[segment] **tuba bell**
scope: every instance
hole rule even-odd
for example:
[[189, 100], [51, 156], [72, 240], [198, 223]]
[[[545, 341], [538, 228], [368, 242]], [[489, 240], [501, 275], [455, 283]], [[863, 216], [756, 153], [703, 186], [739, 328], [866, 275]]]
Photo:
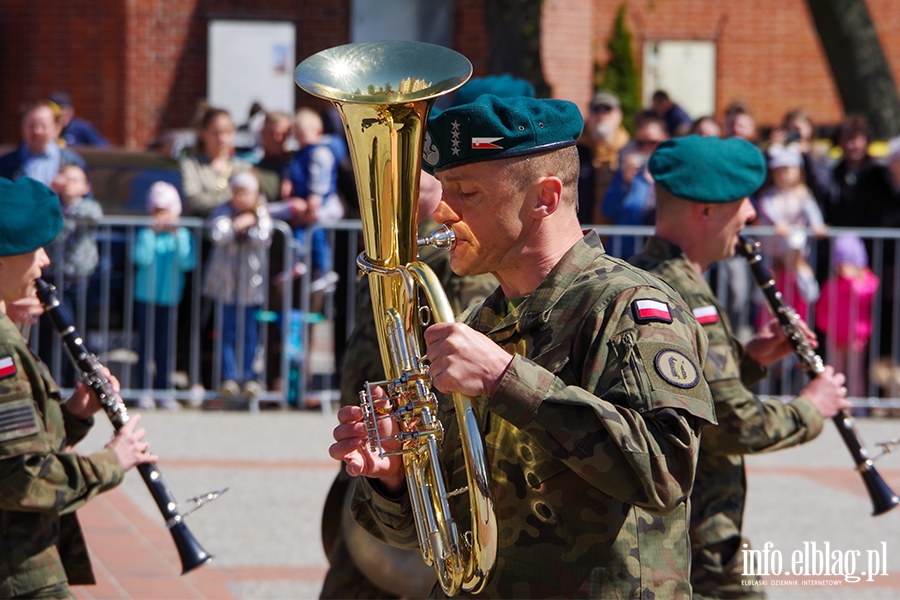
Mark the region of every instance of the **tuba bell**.
[[[464, 490], [448, 490], [440, 464], [442, 429], [436, 400], [422, 351], [423, 314], [430, 314], [433, 322], [451, 322], [455, 319], [447, 297], [432, 269], [417, 260], [418, 184], [427, 118], [435, 99], [460, 87], [473, 73], [469, 60], [453, 50], [429, 44], [396, 41], [349, 44], [325, 50], [304, 60], [295, 70], [295, 81], [304, 91], [333, 102], [343, 120], [357, 184], [365, 250], [356, 261], [363, 273], [368, 274], [381, 356], [387, 380], [368, 383], [360, 394], [372, 450], [382, 455], [402, 455], [423, 560], [435, 569], [439, 585], [448, 596], [479, 592], [485, 585], [496, 560], [497, 532], [484, 446], [478, 427], [478, 416], [471, 400], [456, 393], [453, 398], [467, 472], [471, 530], [461, 534], [447, 498]], [[395, 418], [400, 430], [401, 451], [385, 451], [378, 436], [377, 419]], [[372, 401], [372, 388], [382, 386], [387, 394], [387, 409]], [[452, 243], [452, 232], [445, 231], [430, 239], [443, 247]], [[419, 291], [426, 297], [427, 306], [418, 306]]]

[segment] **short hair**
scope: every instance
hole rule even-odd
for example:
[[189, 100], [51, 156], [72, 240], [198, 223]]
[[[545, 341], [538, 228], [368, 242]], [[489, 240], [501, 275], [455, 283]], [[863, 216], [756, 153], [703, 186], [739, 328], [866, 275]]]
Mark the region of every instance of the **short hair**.
[[866, 117], [860, 114], [851, 114], [846, 116], [836, 130], [834, 135], [833, 142], [839, 146], [842, 140], [851, 139], [860, 135], [865, 137], [867, 141], [870, 139], [870, 131]]
[[669, 101], [670, 97], [665, 90], [658, 90], [653, 93], [652, 98], [653, 101]]
[[795, 108], [786, 113], [783, 119], [782, 124], [783, 127], [787, 127], [791, 121], [798, 120], [805, 120], [812, 128], [813, 122], [810, 113], [806, 110], [802, 108]]
[[746, 114], [752, 117], [753, 116], [753, 112], [748, 103], [741, 99], [735, 99], [726, 107], [725, 116], [728, 117], [734, 116], [740, 114]]
[[661, 118], [654, 112], [650, 110], [642, 110], [634, 115], [634, 127], [636, 131], [650, 124], [656, 123], [662, 130], [662, 131], [668, 135], [668, 129], [664, 120]]
[[264, 123], [269, 124], [276, 123], [280, 121], [291, 121], [291, 117], [286, 113], [282, 111], [276, 110], [266, 111], [265, 116]]
[[523, 156], [501, 159], [501, 169], [505, 178], [513, 184], [520, 192], [533, 183], [538, 177], [555, 176], [561, 180], [563, 189], [562, 203], [577, 208], [578, 202], [578, 181], [580, 166], [577, 149], [574, 145], [563, 148], [528, 154]]
[[33, 111], [39, 108], [46, 108], [52, 112], [55, 122], [59, 123], [60, 115], [59, 106], [49, 100], [44, 99], [27, 102], [20, 107], [20, 122], [24, 123], [26, 116]]

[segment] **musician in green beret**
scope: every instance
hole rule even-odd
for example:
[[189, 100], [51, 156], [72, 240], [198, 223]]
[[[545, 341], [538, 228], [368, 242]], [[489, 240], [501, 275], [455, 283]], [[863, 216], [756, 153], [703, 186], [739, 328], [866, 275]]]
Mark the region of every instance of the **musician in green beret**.
[[[450, 108], [429, 121], [423, 152], [424, 167], [441, 181], [443, 194], [434, 219], [453, 228], [458, 242], [450, 252], [452, 270], [460, 275], [491, 272], [501, 285], [483, 302], [469, 309], [456, 323], [434, 324], [425, 331], [431, 378], [438, 391], [472, 396], [480, 415], [498, 531], [496, 566], [477, 598], [580, 597], [609, 598], [690, 598], [687, 497], [692, 484], [701, 428], [715, 420], [708, 386], [701, 376], [707, 340], [685, 304], [660, 280], [606, 254], [596, 232], [582, 233], [577, 216], [578, 155], [575, 144], [584, 126], [578, 107], [567, 101], [482, 95], [472, 103]], [[418, 543], [403, 469], [397, 457], [380, 458], [368, 450], [359, 407], [342, 407], [330, 456], [346, 462], [348, 474], [361, 477], [352, 506], [358, 523], [395, 545], [413, 547]], [[442, 465], [452, 491], [467, 485], [456, 421], [452, 414], [443, 416]], [[458, 515], [468, 513], [466, 493], [449, 498]]]
[[[742, 139], [689, 136], [662, 142], [650, 158], [649, 169], [656, 183], [656, 235], [646, 242], [643, 253], [629, 260], [635, 265], [659, 276], [681, 295], [708, 336], [709, 348], [703, 373], [714, 399], [718, 425], [703, 431], [695, 485], [691, 495], [691, 581], [695, 598], [764, 597], [765, 591], [760, 576], [744, 576], [743, 551], [750, 548], [741, 533], [746, 490], [743, 455], [795, 446], [813, 439], [822, 431], [823, 421], [848, 407], [844, 376], [828, 366], [789, 403], [759, 400], [748, 388], [765, 376], [765, 368], [791, 354], [792, 347], [774, 320], [743, 345], [738, 341], [727, 315], [703, 275], [712, 263], [734, 256], [739, 232], [757, 215], [748, 197], [762, 185], [766, 172], [765, 158], [757, 148]], [[815, 345], [813, 332], [803, 326]]]
[[[64, 401], [46, 366], [31, 352], [16, 325], [7, 314], [7, 307], [27, 304], [35, 295], [34, 284], [50, 261], [43, 247], [52, 241], [61, 230], [63, 222], [59, 198], [48, 187], [25, 176], [14, 183], [0, 177], [0, 301], [0, 521], [3, 533], [0, 548], [0, 598], [74, 598], [68, 584], [94, 584], [88, 553], [74, 511], [97, 494], [119, 485], [126, 471], [137, 464], [155, 462], [156, 456], [148, 453], [143, 429], [135, 429], [140, 416], [135, 415], [101, 451], [85, 456], [67, 450], [84, 437], [93, 423], [92, 415], [102, 408], [95, 394], [81, 382], [71, 397]], [[116, 390], [119, 384], [110, 376]]]

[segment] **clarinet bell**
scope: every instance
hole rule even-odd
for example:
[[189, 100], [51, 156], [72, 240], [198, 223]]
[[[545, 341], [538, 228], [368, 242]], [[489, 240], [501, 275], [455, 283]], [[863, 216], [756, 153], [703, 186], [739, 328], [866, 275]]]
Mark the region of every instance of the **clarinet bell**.
[[172, 536], [182, 564], [182, 576], [194, 569], [211, 562], [214, 556], [209, 554], [200, 544], [187, 527], [184, 521], [179, 521], [170, 528], [170, 532]]

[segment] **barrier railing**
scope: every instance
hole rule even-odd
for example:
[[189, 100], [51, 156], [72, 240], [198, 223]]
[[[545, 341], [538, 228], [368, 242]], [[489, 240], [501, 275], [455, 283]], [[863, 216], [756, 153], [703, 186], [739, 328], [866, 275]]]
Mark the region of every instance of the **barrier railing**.
[[[164, 390], [137, 385], [140, 378], [135, 371], [140, 355], [153, 356], [155, 340], [140, 340], [136, 325], [134, 245], [139, 229], [154, 225], [150, 217], [104, 217], [95, 228], [101, 262], [86, 285], [63, 286], [61, 295], [74, 301], [77, 327], [86, 333], [86, 343], [121, 381], [123, 399], [134, 401], [146, 396], [173, 398], [192, 405], [214, 405], [222, 400], [219, 390], [222, 383], [222, 306], [201, 296], [207, 245], [204, 220], [184, 217], [179, 223], [191, 233], [198, 265], [186, 274], [184, 297], [165, 337], [170, 376]], [[244, 405], [256, 411], [259, 402], [302, 407], [320, 405], [327, 411], [336, 398], [343, 344], [353, 329], [360, 225], [358, 220], [346, 220], [324, 227], [333, 250], [335, 278], [314, 278], [311, 259], [311, 235], [306, 236], [306, 246], [298, 246], [287, 223], [276, 222], [270, 254], [270, 278], [264, 303], [255, 316], [261, 329], [253, 372], [263, 391]], [[871, 336], [861, 349], [844, 353], [848, 382], [855, 407], [900, 409], [900, 230], [832, 228], [822, 241], [809, 236], [807, 260], [820, 284], [833, 273], [833, 240], [840, 235], [857, 235], [867, 244], [870, 267], [881, 283], [866, 314], [851, 305], [852, 319], [868, 316], [872, 324]], [[740, 338], [746, 341], [764, 319], [761, 299], [741, 258], [718, 264], [706, 275]], [[804, 379], [789, 359], [771, 369], [769, 376], [755, 388], [761, 395], [791, 397], [802, 387]], [[32, 329], [31, 340], [64, 388], [70, 386], [61, 345], [42, 323]], [[615, 255], [628, 246], [639, 252], [653, 231], [651, 227], [596, 226], [609, 253]], [[808, 302], [804, 313], [811, 326], [820, 330], [819, 351], [828, 363], [842, 354], [839, 342], [825, 334], [816, 319], [816, 301]], [[770, 246], [777, 241], [772, 227], [750, 227], [744, 232]], [[63, 282], [63, 258], [57, 248], [46, 276]], [[790, 301], [797, 298], [797, 290], [782, 290]], [[236, 356], [242, 356], [242, 338], [238, 336]], [[839, 305], [834, 296], [829, 306]]]

